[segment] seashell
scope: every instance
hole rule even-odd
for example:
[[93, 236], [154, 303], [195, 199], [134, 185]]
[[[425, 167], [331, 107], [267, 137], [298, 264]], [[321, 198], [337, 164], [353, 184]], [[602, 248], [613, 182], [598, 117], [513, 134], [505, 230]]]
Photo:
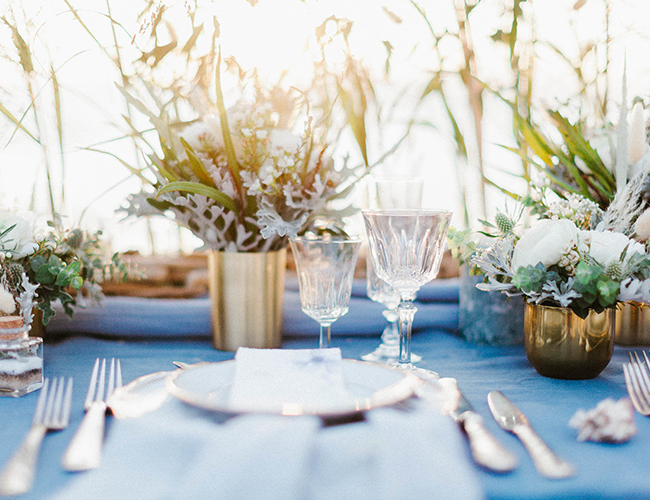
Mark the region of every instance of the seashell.
[[577, 440], [614, 443], [620, 443], [627, 442], [637, 431], [634, 416], [634, 411], [630, 398], [623, 398], [617, 401], [607, 398], [599, 402], [595, 408], [587, 411], [579, 409], [569, 421], [568, 425], [578, 430]]

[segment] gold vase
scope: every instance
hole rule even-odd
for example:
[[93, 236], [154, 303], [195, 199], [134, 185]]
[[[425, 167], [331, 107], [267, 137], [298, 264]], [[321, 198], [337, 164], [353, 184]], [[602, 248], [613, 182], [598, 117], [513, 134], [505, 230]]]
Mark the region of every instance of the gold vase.
[[620, 305], [616, 313], [616, 327], [615, 340], [617, 344], [636, 346], [650, 346], [650, 307], [643, 304], [629, 302]]
[[544, 306], [526, 303], [525, 312], [525, 348], [527, 357], [535, 369], [543, 376], [562, 379], [587, 379], [596, 377], [609, 363], [613, 354], [615, 323], [615, 310], [607, 309], [601, 313], [591, 311], [584, 320], [567, 308]]
[[209, 281], [213, 342], [214, 347], [220, 350], [233, 351], [240, 347], [263, 348], [276, 348], [281, 346], [281, 336], [286, 258], [286, 249], [273, 252], [230, 252], [210, 251], [208, 255]]

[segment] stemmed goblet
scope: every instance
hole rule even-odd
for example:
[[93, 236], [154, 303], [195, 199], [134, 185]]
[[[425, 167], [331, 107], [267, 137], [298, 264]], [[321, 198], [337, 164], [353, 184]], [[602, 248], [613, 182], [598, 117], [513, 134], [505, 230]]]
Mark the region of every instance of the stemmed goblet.
[[313, 237], [298, 237], [290, 240], [298, 274], [301, 305], [303, 312], [317, 321], [320, 325], [319, 348], [329, 347], [331, 335], [331, 324], [348, 311], [355, 265], [361, 241], [360, 239], [343, 239], [329, 236]]
[[400, 296], [400, 302], [397, 308], [399, 319], [400, 345], [398, 366], [411, 369], [411, 335], [413, 318], [417, 309], [413, 303], [419, 288], [436, 277], [441, 263], [445, 240], [452, 214], [446, 211], [420, 210], [362, 210], [368, 236], [372, 262], [378, 276], [398, 291]]
[[[362, 356], [362, 360], [389, 363], [398, 361], [399, 355], [399, 341], [398, 316], [396, 309], [400, 301], [399, 292], [377, 276], [372, 263], [372, 259], [368, 256], [366, 262], [367, 294], [370, 299], [385, 306], [383, 313], [387, 323], [381, 335], [381, 343], [375, 350]], [[373, 209], [420, 209], [424, 182], [421, 177], [370, 177], [368, 184], [368, 208]], [[420, 361], [421, 357], [412, 352], [411, 357], [412, 362]]]

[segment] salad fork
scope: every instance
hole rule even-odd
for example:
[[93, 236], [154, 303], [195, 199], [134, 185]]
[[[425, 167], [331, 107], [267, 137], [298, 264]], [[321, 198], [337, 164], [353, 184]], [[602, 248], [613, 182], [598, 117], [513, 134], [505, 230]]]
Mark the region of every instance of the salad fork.
[[646, 352], [642, 351], [644, 360], [641, 359], [637, 352], [628, 352], [630, 362], [623, 365], [624, 375], [627, 389], [635, 409], [641, 414], [645, 416], [650, 416], [650, 371], [649, 373], [650, 360]]
[[100, 464], [105, 425], [105, 417], [107, 409], [106, 400], [116, 389], [122, 386], [122, 378], [121, 363], [119, 359], [111, 358], [108, 380], [106, 382], [106, 358], [102, 360], [100, 369], [100, 361], [98, 357], [94, 364], [88, 389], [84, 404], [85, 416], [62, 458], [62, 465], [65, 470], [72, 471], [81, 471], [96, 468]]
[[5, 496], [20, 495], [30, 490], [33, 483], [40, 447], [43, 439], [49, 430], [61, 430], [67, 427], [69, 420], [72, 397], [73, 379], [69, 378], [66, 385], [63, 376], [58, 379], [53, 379], [50, 387], [50, 378], [45, 378], [37, 403], [31, 427], [22, 444], [14, 454], [0, 475], [0, 495]]

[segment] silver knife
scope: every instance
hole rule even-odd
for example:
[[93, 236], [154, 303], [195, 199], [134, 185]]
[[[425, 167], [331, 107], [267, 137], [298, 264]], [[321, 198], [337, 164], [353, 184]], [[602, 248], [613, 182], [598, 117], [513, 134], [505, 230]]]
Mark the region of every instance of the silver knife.
[[442, 378], [437, 381], [448, 396], [445, 401], [449, 404], [442, 408], [456, 421], [467, 436], [473, 458], [477, 464], [494, 472], [505, 473], [514, 470], [518, 465], [518, 458], [501, 444], [485, 427], [482, 416], [475, 412], [472, 406], [458, 388], [456, 379], [451, 378]]
[[499, 391], [491, 391], [488, 395], [488, 404], [495, 419], [502, 428], [516, 435], [525, 446], [538, 472], [546, 477], [554, 479], [566, 478], [575, 475], [575, 469], [571, 464], [556, 455], [540, 437], [536, 434], [525, 415], [505, 396]]

